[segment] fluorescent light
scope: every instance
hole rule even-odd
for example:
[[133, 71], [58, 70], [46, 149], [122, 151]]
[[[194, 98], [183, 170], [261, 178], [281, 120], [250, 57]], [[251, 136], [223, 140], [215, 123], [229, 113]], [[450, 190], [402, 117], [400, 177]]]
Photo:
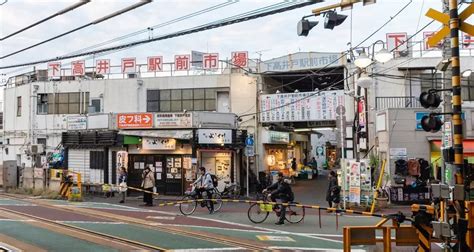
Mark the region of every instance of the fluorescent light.
[[321, 131], [328, 130], [332, 130], [335, 128], [326, 127], [322, 127], [324, 128], [312, 128], [313, 131]]
[[294, 132], [308, 132], [312, 130], [309, 128], [303, 128], [301, 129], [294, 129]]

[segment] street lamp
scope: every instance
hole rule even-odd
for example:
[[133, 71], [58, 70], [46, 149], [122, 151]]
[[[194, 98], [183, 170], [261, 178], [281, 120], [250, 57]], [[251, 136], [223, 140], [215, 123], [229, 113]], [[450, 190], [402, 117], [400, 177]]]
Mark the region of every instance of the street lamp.
[[[371, 59], [365, 52], [365, 48], [364, 47], [362, 52], [357, 59], [355, 59], [354, 63], [357, 67], [361, 68], [365, 68], [372, 64], [374, 60], [381, 63], [385, 63], [391, 60], [393, 57], [392, 53], [388, 51], [385, 47], [385, 43], [383, 41], [379, 40], [377, 41], [367, 48], [367, 49], [370, 54], [369, 50], [371, 46], [372, 48], [372, 55]], [[381, 43], [383, 47], [383, 48], [376, 53], [375, 52], [375, 45]]]
[[469, 69], [462, 72], [462, 77], [467, 78], [469, 78], [471, 76], [472, 72], [472, 71], [473, 70]]

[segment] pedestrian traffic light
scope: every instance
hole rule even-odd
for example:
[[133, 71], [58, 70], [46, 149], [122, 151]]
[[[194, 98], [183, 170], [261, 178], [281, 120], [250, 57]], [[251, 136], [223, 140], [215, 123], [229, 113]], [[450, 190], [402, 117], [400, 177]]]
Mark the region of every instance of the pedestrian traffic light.
[[324, 28], [333, 30], [334, 27], [339, 25], [343, 23], [347, 17], [346, 15], [337, 14], [337, 12], [333, 11], [329, 11], [325, 13], [325, 19]]
[[439, 117], [432, 114], [424, 116], [423, 116], [421, 120], [421, 125], [424, 131], [431, 132], [433, 133], [437, 132], [442, 129], [441, 128], [443, 124], [443, 123]]
[[440, 105], [441, 101], [441, 97], [435, 92], [431, 90], [428, 92], [422, 92], [419, 98], [421, 104], [424, 108], [429, 109], [435, 109]]

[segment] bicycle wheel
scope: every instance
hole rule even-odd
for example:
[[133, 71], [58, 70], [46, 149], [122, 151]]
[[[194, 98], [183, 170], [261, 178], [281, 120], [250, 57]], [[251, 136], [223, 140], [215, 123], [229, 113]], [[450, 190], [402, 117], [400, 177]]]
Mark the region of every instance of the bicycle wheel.
[[[289, 222], [295, 224], [300, 222], [304, 219], [305, 215], [305, 208], [302, 207], [288, 206], [286, 209], [285, 219]], [[292, 203], [295, 204], [299, 204], [297, 203]]]
[[[214, 212], [215, 212], [219, 211], [222, 207], [223, 201], [222, 203], [222, 198], [220, 194], [221, 193], [214, 192], [212, 197], [214, 205]], [[210, 205], [208, 205], [208, 208], [210, 208]]]
[[[193, 201], [193, 202], [180, 203], [179, 208], [180, 212], [184, 215], [189, 215], [193, 214], [196, 209], [197, 205], [197, 202]], [[195, 200], [195, 198], [191, 196], [185, 196], [182, 200], [182, 201], [186, 201]]]
[[250, 206], [248, 212], [248, 217], [250, 221], [256, 224], [258, 224], [264, 222], [267, 218], [269, 214], [270, 213], [266, 211], [262, 211], [260, 207], [260, 204], [254, 203], [251, 205]]

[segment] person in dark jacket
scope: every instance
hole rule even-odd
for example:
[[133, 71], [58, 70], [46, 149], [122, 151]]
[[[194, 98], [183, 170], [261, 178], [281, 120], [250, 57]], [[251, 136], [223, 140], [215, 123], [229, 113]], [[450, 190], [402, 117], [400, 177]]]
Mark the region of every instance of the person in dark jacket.
[[126, 168], [125, 167], [121, 167], [120, 172], [119, 181], [119, 190], [122, 195], [122, 200], [118, 203], [124, 203], [127, 191], [127, 177], [128, 177]]
[[[280, 199], [282, 203], [286, 203], [290, 202], [294, 200], [294, 195], [288, 181], [284, 179], [283, 174], [284, 173], [280, 172], [278, 174], [278, 181], [275, 183], [266, 188], [263, 192], [264, 193], [268, 191], [270, 191], [269, 197], [270, 197], [272, 202], [276, 202], [277, 199]], [[279, 221], [274, 224], [279, 225], [285, 224], [284, 223], [286, 210], [285, 206], [281, 205], [280, 216]]]
[[[338, 187], [337, 176], [336, 172], [332, 171], [331, 171], [328, 177], [329, 182], [326, 197], [329, 207], [332, 207], [338, 204], [340, 200], [340, 188]], [[332, 204], [335, 203], [334, 205]]]

